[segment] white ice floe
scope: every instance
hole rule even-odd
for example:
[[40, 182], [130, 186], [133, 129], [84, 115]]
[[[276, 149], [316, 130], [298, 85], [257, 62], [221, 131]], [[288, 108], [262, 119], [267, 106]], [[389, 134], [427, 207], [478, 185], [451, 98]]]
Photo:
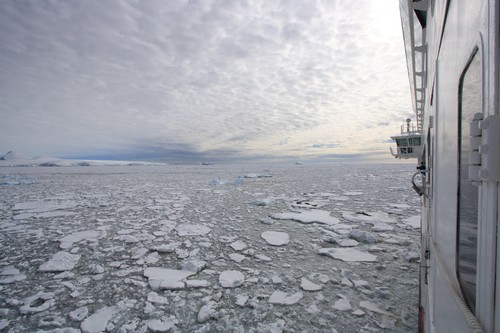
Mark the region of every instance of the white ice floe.
[[33, 213], [42, 213], [51, 211], [56, 210], [60, 210], [72, 208], [76, 207], [79, 203], [77, 201], [69, 200], [65, 200], [61, 201], [57, 200], [41, 200], [39, 201], [23, 202], [15, 204], [13, 208], [14, 211], [24, 210]]
[[401, 221], [405, 224], [415, 229], [417, 229], [421, 227], [421, 216], [419, 215], [415, 216], [412, 216]]
[[19, 312], [22, 314], [26, 314], [42, 312], [55, 305], [55, 299], [54, 301], [55, 294], [51, 292], [39, 292], [34, 295], [25, 299], [23, 306], [20, 307]]
[[254, 173], [248, 173], [244, 175], [244, 178], [269, 178], [273, 176], [270, 174]]
[[359, 304], [360, 307], [376, 313], [382, 314], [388, 316], [393, 317], [395, 316], [394, 314], [384, 310], [374, 303], [369, 301], [361, 301]]
[[185, 281], [187, 289], [188, 288], [205, 288], [210, 286], [210, 282], [206, 280], [196, 280], [192, 279], [194, 280], [187, 280]]
[[318, 250], [318, 254], [327, 255], [335, 259], [338, 259], [347, 262], [373, 262], [377, 261], [377, 257], [367, 252], [364, 252], [356, 249], [350, 248], [322, 248]]
[[377, 232], [382, 232], [393, 231], [394, 229], [394, 227], [386, 223], [382, 222], [377, 222], [373, 224], [372, 231]]
[[150, 286], [153, 290], [168, 289], [180, 289], [185, 288], [185, 284], [184, 279], [197, 273], [192, 271], [186, 270], [178, 270], [165, 268], [155, 267], [149, 267], [144, 270], [144, 276], [148, 277], [148, 282]]
[[102, 232], [97, 230], [87, 230], [83, 231], [78, 231], [68, 235], [60, 239], [60, 248], [63, 249], [68, 249], [72, 247], [74, 243], [75, 243], [79, 242], [83, 240], [92, 241], [97, 241], [99, 237], [100, 237]]
[[262, 261], [268, 262], [272, 261], [272, 258], [269, 257], [263, 254], [255, 254], [254, 257], [255, 258]]
[[164, 317], [160, 320], [161, 319], [152, 319], [148, 321], [148, 327], [151, 332], [167, 332], [174, 328], [178, 321], [175, 316], [172, 315], [167, 318], [168, 317]]
[[238, 263], [242, 262], [245, 258], [246, 260], [246, 256], [242, 255], [238, 253], [232, 253], [228, 255], [230, 258], [232, 260]]
[[247, 295], [238, 295], [237, 294], [235, 303], [239, 306], [244, 307], [247, 302], [249, 298], [249, 296]]
[[361, 191], [346, 191], [348, 192], [344, 192], [343, 195], [350, 196], [357, 196], [362, 195], [365, 193]]
[[69, 313], [69, 316], [72, 321], [80, 322], [86, 318], [89, 312], [89, 311], [88, 307], [84, 306], [82, 307], [80, 307], [74, 310]]
[[386, 243], [396, 245], [403, 245], [405, 246], [410, 244], [411, 243], [409, 239], [406, 237], [397, 236], [391, 235], [387, 235], [387, 239], [386, 237], [383, 241]]
[[277, 275], [273, 275], [271, 278], [272, 283], [277, 284], [279, 284], [283, 282], [283, 279]]
[[209, 301], [201, 307], [198, 313], [197, 318], [198, 323], [203, 323], [213, 318], [213, 319], [217, 318], [217, 311], [216, 309], [217, 303], [213, 301]]
[[342, 215], [346, 220], [353, 222], [366, 222], [371, 223], [376, 222], [393, 223], [397, 222], [397, 218], [389, 215], [387, 212], [382, 212], [378, 211], [374, 212], [366, 212], [362, 211], [360, 212], [343, 212]]
[[189, 259], [185, 259], [182, 263], [182, 270], [190, 271], [196, 273], [200, 271], [206, 266], [207, 262], [205, 261], [194, 258], [187, 258]]
[[72, 270], [81, 258], [81, 255], [73, 254], [64, 251], [60, 251], [55, 254], [51, 257], [49, 261], [41, 265], [38, 270], [44, 272], [61, 272], [65, 271]]
[[359, 242], [353, 239], [341, 239], [337, 241], [337, 244], [341, 247], [354, 247], [359, 245]]
[[305, 210], [297, 212], [291, 212], [277, 213], [270, 216], [275, 219], [286, 220], [292, 220], [306, 224], [315, 222], [318, 223], [332, 225], [339, 223], [338, 219], [330, 215], [330, 212], [322, 210]]
[[149, 292], [147, 296], [147, 301], [148, 301], [153, 304], [164, 305], [169, 303], [168, 299], [166, 297], [162, 296], [157, 293], [153, 291], [151, 292]]
[[7, 267], [0, 272], [0, 284], [9, 284], [24, 280], [26, 279], [26, 275], [20, 273], [20, 271], [14, 267]]
[[259, 323], [257, 326], [257, 332], [268, 333], [282, 333], [286, 325], [286, 324], [285, 320], [281, 319], [276, 320], [278, 321], [272, 323], [266, 324]]
[[323, 285], [317, 284], [314, 283], [305, 278], [301, 278], [301, 282], [300, 286], [303, 290], [308, 291], [318, 291], [322, 289], [323, 287]]
[[80, 328], [83, 333], [97, 333], [106, 331], [106, 328], [109, 322], [115, 314], [119, 312], [119, 308], [115, 306], [111, 306], [109, 307], [105, 307], [97, 311], [90, 316], [85, 319], [81, 324]]
[[261, 236], [267, 243], [271, 245], [278, 246], [285, 245], [289, 243], [289, 236], [288, 234], [284, 232], [270, 231], [266, 231], [261, 234]]
[[350, 238], [362, 243], [369, 244], [375, 243], [376, 241], [376, 236], [373, 234], [369, 232], [363, 230], [357, 229], [352, 229], [349, 234]]
[[238, 240], [233, 242], [229, 245], [236, 251], [240, 251], [245, 249], [246, 247], [247, 249], [247, 244], [240, 240]]
[[185, 224], [180, 224], [178, 225], [174, 228], [177, 232], [179, 236], [196, 236], [205, 235], [211, 232], [211, 228], [205, 225], [201, 224], [193, 224], [183, 223]]
[[264, 207], [270, 205], [276, 201], [276, 198], [272, 197], [270, 197], [268, 198], [256, 199], [249, 201], [246, 202], [246, 204], [252, 204], [250, 205], [260, 206]]
[[347, 311], [352, 309], [352, 307], [348, 299], [339, 299], [334, 303], [333, 308], [340, 311]]
[[290, 305], [298, 303], [303, 296], [303, 293], [301, 292], [292, 293], [288, 293], [280, 291], [274, 291], [269, 298], [269, 303], [274, 304], [286, 305]]
[[388, 203], [388, 206], [396, 208], [405, 209], [411, 208], [411, 206], [407, 204], [390, 203]]
[[227, 270], [229, 271], [223, 271], [219, 276], [219, 282], [222, 287], [227, 288], [232, 288], [237, 287], [243, 284], [245, 280], [244, 274], [239, 271], [231, 270]]

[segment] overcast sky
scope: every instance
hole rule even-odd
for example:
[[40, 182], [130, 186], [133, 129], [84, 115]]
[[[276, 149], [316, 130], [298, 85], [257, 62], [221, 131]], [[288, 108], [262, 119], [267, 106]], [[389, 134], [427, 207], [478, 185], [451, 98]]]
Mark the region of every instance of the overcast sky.
[[328, 161], [360, 159], [391, 161], [389, 136], [397, 133], [403, 120], [412, 114], [399, 14], [398, 1], [358, 0], [250, 0], [244, 1], [190, 0], [181, 1], [99, 0], [80, 1], [52, 0], [1, 0], [0, 5], [0, 155], [10, 150], [29, 156], [47, 155], [68, 158], [91, 158], [161, 160], [177, 162], [310, 161]]

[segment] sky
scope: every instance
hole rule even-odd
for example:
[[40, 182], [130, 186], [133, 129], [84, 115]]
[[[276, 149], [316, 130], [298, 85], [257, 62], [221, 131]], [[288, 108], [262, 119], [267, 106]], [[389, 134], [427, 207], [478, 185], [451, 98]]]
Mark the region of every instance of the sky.
[[86, 0], [1, 0], [0, 5], [0, 155], [12, 150], [33, 157], [43, 155], [65, 158], [144, 160], [184, 163], [276, 162], [393, 161], [388, 148], [393, 145], [389, 137], [398, 133], [403, 120], [413, 116], [397, 0], [178, 0]]

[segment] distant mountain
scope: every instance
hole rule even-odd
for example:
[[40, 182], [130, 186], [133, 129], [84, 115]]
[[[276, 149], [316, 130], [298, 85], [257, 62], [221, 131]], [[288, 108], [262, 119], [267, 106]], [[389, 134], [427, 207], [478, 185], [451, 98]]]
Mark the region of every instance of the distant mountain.
[[25, 157], [13, 151], [10, 151], [4, 155], [0, 156], [0, 167], [10, 167], [19, 166], [23, 167], [38, 166], [52, 167], [59, 166], [122, 166], [145, 165], [165, 165], [165, 163], [142, 162], [132, 161], [117, 161], [95, 160], [73, 160], [63, 159], [47, 156], [41, 156], [34, 158]]
[[17, 153], [13, 151], [10, 151], [4, 155], [0, 157], [0, 160], [5, 161], [19, 160], [24, 159], [28, 159], [28, 158]]

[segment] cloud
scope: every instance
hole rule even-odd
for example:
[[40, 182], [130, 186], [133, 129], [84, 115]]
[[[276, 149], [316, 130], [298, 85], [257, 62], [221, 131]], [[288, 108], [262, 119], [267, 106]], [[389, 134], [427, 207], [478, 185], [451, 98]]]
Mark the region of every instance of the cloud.
[[[150, 157], [161, 158], [185, 149], [187, 160], [209, 156], [250, 158], [254, 157], [291, 158], [320, 142], [334, 141], [348, 153], [356, 153], [360, 147], [356, 142], [379, 142], [387, 138], [388, 132], [381, 133], [381, 127], [398, 132], [401, 116], [411, 108], [396, 1], [381, 7], [377, 1], [345, 2], [315, 1], [169, 1], [92, 1], [48, 2], [7, 0], [0, 2], [0, 149], [7, 151], [13, 149], [30, 154], [77, 154], [95, 151], [141, 158], [145, 156], [140, 150], [157, 152]], [[379, 132], [362, 133], [367, 126], [378, 126]], [[154, 150], [159, 145], [166, 149]]]
[[307, 148], [322, 149], [328, 149], [335, 148], [339, 146], [338, 144], [314, 144], [310, 146]]

